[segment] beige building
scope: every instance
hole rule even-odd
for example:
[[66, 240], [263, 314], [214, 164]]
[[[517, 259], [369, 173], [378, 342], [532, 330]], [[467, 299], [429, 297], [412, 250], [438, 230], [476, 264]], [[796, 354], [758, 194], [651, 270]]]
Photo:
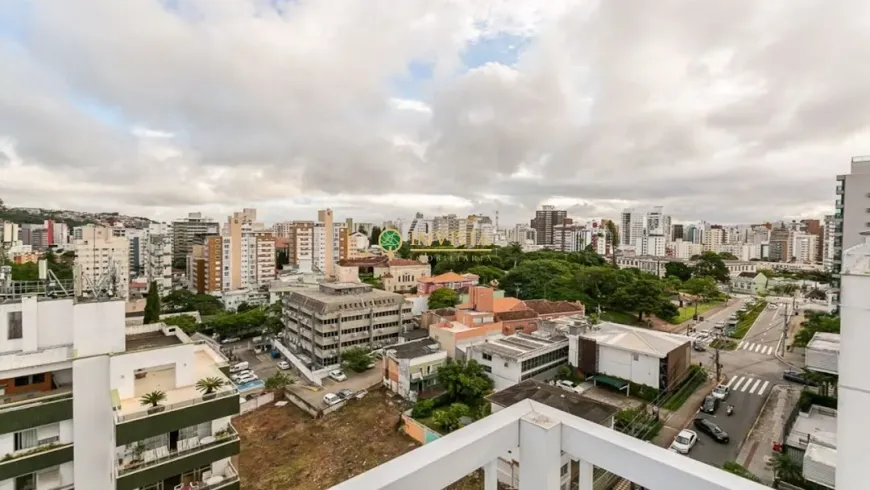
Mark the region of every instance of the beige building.
[[80, 227], [80, 238], [74, 241], [76, 271], [74, 281], [76, 296], [81, 296], [86, 293], [91, 294], [95, 292], [110, 291], [117, 297], [127, 299], [129, 291], [129, 244], [127, 238], [113, 236], [111, 228], [89, 225]]
[[190, 279], [191, 287], [196, 293], [219, 294], [222, 290], [222, 274], [223, 240], [218, 234], [213, 236], [198, 237], [199, 243], [192, 244], [192, 250], [188, 257], [187, 266], [187, 274]]
[[241, 289], [255, 289], [261, 286], [267, 286], [275, 277], [275, 243], [270, 230], [266, 230], [262, 222], [257, 222], [257, 209], [247, 208], [230, 216], [222, 231], [223, 242], [222, 247], [222, 291], [233, 291]]

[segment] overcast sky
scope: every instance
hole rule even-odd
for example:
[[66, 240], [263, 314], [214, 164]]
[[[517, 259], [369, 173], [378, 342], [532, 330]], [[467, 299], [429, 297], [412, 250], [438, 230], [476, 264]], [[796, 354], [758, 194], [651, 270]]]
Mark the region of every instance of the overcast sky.
[[850, 156], [870, 153], [870, 2], [857, 0], [600, 1], [537, 0], [3, 0], [0, 7], [0, 196], [9, 205], [114, 211], [168, 220], [198, 210], [221, 219], [233, 209], [258, 207], [264, 220], [316, 219], [315, 209], [331, 206], [340, 218], [351, 216], [361, 221], [439, 213], [500, 212], [502, 225], [527, 220], [541, 203], [555, 203], [577, 218], [616, 217], [622, 208], [661, 205], [677, 219], [733, 223], [824, 215], [833, 211], [835, 175], [848, 172]]

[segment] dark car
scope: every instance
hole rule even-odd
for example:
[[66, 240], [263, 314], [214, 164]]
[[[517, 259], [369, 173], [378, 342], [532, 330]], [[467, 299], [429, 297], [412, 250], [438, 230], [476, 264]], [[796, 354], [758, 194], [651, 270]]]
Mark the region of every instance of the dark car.
[[698, 417], [694, 421], [694, 425], [699, 431], [708, 435], [717, 442], [727, 444], [730, 440], [728, 434], [717, 425], [708, 419]]
[[816, 383], [808, 379], [802, 372], [792, 369], [784, 371], [782, 376], [784, 380], [793, 382], [809, 386], [815, 386]]
[[709, 394], [704, 400], [701, 405], [700, 410], [705, 413], [714, 414], [718, 408], [720, 403], [719, 399]]
[[692, 346], [695, 351], [703, 352], [707, 350], [703, 343], [700, 343], [702, 342], [695, 340], [697, 341], [693, 341]]
[[347, 399], [351, 398], [354, 394], [353, 390], [347, 389], [343, 389], [339, 391], [335, 394], [341, 399]]

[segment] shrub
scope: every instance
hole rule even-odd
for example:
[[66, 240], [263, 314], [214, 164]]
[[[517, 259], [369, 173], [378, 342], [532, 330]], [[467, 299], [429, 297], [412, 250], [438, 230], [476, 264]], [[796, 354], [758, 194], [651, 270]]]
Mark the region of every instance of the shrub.
[[414, 418], [426, 418], [432, 416], [433, 412], [435, 408], [435, 404], [434, 400], [430, 399], [426, 399], [417, 401], [414, 405], [411, 416]]

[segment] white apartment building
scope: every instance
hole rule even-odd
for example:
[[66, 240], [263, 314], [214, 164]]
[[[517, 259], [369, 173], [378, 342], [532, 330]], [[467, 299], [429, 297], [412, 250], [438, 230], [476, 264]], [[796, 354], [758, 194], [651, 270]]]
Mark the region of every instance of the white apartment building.
[[645, 233], [636, 239], [634, 245], [636, 255], [663, 257], [666, 255], [666, 243], [665, 236], [661, 235], [649, 235]]
[[679, 259], [687, 260], [696, 255], [700, 255], [703, 251], [703, 246], [699, 243], [695, 243], [679, 239], [672, 242], [673, 257]]
[[222, 283], [222, 291], [251, 290], [257, 289], [262, 286], [267, 286], [275, 277], [275, 246], [274, 239], [261, 222], [256, 221], [256, 209], [247, 208], [242, 211], [233, 213], [228, 219], [222, 231], [222, 249], [221, 266], [223, 270]]
[[[227, 360], [207, 344], [192, 342], [181, 330], [159, 323], [126, 329], [124, 300], [78, 302], [70, 298], [59, 299], [31, 296], [0, 301], [0, 454], [0, 490], [39, 489], [82, 489], [101, 490], [174, 489], [190, 483], [211, 490], [239, 490], [239, 477], [230, 460], [240, 452], [239, 438], [229, 420], [239, 412], [239, 394], [221, 370], [227, 370]], [[218, 378], [226, 384], [205, 396], [194, 385], [202, 378]], [[141, 397], [158, 390], [164, 394], [154, 407], [142, 404]]]
[[558, 368], [568, 363], [568, 339], [562, 336], [531, 335], [520, 333], [507, 336], [498, 335], [482, 342], [457, 347], [458, 350], [465, 350], [465, 359], [478, 361], [493, 381], [495, 390], [499, 391], [528, 379], [542, 379], [553, 376]]
[[0, 241], [1, 239], [3, 244], [16, 243], [20, 240], [19, 236], [20, 230], [19, 224], [5, 221], [2, 223], [2, 227], [0, 227]]
[[147, 240], [145, 258], [146, 256], [145, 271], [148, 283], [156, 283], [160, 296], [165, 296], [172, 291], [172, 254], [171, 235], [154, 234], [150, 234]]
[[834, 215], [826, 215], [824, 221], [823, 244], [822, 258], [824, 267], [824, 270], [830, 272], [834, 270], [835, 244], [835, 231], [837, 222]]
[[764, 244], [769, 243], [770, 237], [770, 230], [763, 226], [757, 226], [747, 233], [747, 242], [756, 245], [760, 245]]
[[620, 243], [625, 246], [636, 246], [636, 242], [638, 238], [642, 237], [647, 223], [645, 215], [632, 208], [627, 208], [621, 213], [620, 232]]
[[313, 265], [318, 270], [325, 273], [329, 269], [334, 269], [334, 265], [340, 256], [340, 237], [342, 233], [346, 228], [344, 223], [331, 223], [319, 222], [314, 224], [312, 232], [312, 242], [311, 252]]
[[721, 228], [709, 228], [704, 230], [703, 234], [702, 243], [705, 251], [713, 251], [725, 243], [725, 231]]
[[[131, 278], [135, 277], [146, 276], [146, 272], [148, 260], [148, 238], [150, 234], [149, 229], [121, 228], [113, 228], [113, 236], [119, 237], [123, 236], [128, 240], [129, 260], [128, 269], [130, 272]], [[122, 234], [118, 234], [117, 231], [122, 231]]]
[[100, 293], [104, 290], [114, 293], [115, 297], [126, 299], [128, 295], [130, 277], [129, 270], [129, 244], [127, 238], [113, 236], [111, 228], [89, 225], [77, 228], [81, 238], [74, 242], [76, 272], [74, 279], [75, 294], [80, 297], [85, 294]]
[[735, 256], [739, 260], [748, 261], [754, 259], [762, 259], [762, 246], [760, 245], [737, 243], [726, 243], [711, 247], [711, 251], [718, 253], [729, 253]]
[[792, 238], [791, 252], [796, 262], [805, 263], [815, 263], [818, 254], [819, 238], [817, 235], [810, 234], [803, 232], [794, 232]]

